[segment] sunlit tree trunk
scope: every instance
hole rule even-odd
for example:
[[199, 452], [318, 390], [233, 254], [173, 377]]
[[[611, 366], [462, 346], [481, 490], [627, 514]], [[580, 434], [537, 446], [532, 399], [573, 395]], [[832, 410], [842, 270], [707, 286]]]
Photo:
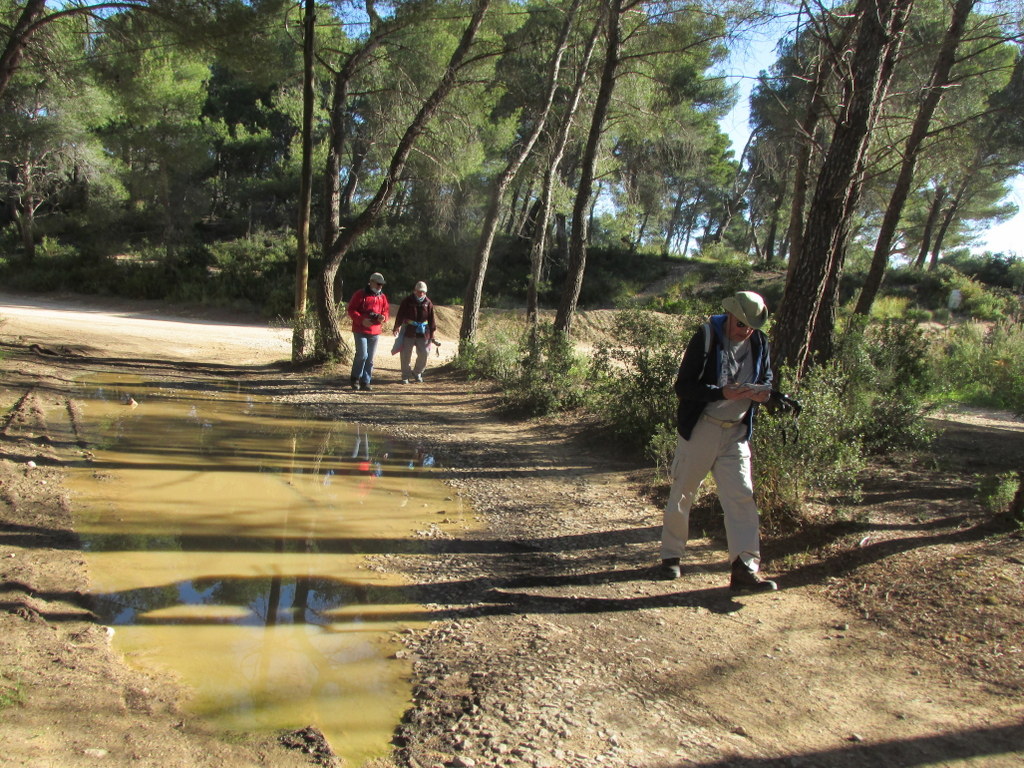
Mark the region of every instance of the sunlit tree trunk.
[[581, 173], [573, 207], [569, 246], [567, 278], [556, 315], [554, 326], [557, 331], [569, 335], [581, 290], [586, 262], [586, 251], [589, 232], [589, 214], [593, 192], [595, 166], [602, 133], [615, 85], [620, 52], [620, 18], [624, 8], [623, 0], [609, 0], [608, 5], [607, 39], [605, 61], [585, 149], [581, 161]]
[[853, 50], [849, 52], [848, 76], [844, 84], [843, 105], [815, 187], [815, 191], [808, 213], [801, 249], [793, 252], [787, 285], [776, 319], [775, 334], [776, 356], [797, 380], [802, 376], [814, 350], [829, 355], [838, 295], [838, 287], [849, 236], [850, 223], [860, 196], [863, 168], [870, 135], [889, 84], [913, 0], [861, 0], [857, 7], [860, 23]]
[[493, 186], [478, 245], [475, 259], [465, 298], [460, 333], [460, 343], [473, 341], [476, 334], [485, 276], [500, 217], [502, 200], [508, 187], [532, 151], [545, 127], [554, 102], [559, 83], [562, 61], [568, 46], [568, 41], [581, 0], [573, 0], [563, 23], [548, 72], [548, 89], [541, 112], [533, 117], [533, 129], [512, 156]]
[[932, 240], [932, 234], [936, 223], [940, 214], [946, 194], [945, 187], [938, 187], [934, 193], [934, 197], [927, 216], [923, 230], [921, 244], [918, 255], [913, 265], [915, 269], [922, 269], [927, 259]]
[[952, 12], [951, 21], [938, 52], [931, 76], [903, 151], [901, 167], [882, 221], [876, 242], [871, 265], [855, 309], [858, 314], [867, 315], [870, 311], [889, 263], [893, 239], [909, 192], [919, 151], [929, 129], [932, 117], [948, 84], [957, 49], [962, 38], [967, 20], [975, 4], [975, 0], [957, 0]]
[[955, 195], [945, 210], [932, 248], [929, 271], [937, 270], [939, 259], [946, 234], [960, 207], [961, 202], [970, 182], [971, 174], [967, 174], [963, 180]]
[[547, 246], [547, 237], [552, 210], [552, 197], [555, 180], [567, 146], [570, 131], [581, 101], [590, 66], [590, 62], [602, 27], [602, 22], [598, 20], [587, 43], [584, 55], [577, 69], [577, 75], [571, 98], [562, 117], [558, 132], [553, 142], [542, 184], [541, 198], [536, 219], [530, 251], [530, 274], [527, 297], [527, 321], [535, 338], [539, 320], [539, 284], [541, 279], [544, 256]]
[[314, 72], [315, 0], [305, 0], [303, 55], [303, 118], [301, 136], [301, 166], [299, 211], [297, 223], [297, 253], [295, 279], [293, 332], [291, 356], [294, 363], [303, 360], [305, 349], [305, 324], [309, 277], [308, 248], [309, 244], [312, 182], [312, 142], [314, 99]]

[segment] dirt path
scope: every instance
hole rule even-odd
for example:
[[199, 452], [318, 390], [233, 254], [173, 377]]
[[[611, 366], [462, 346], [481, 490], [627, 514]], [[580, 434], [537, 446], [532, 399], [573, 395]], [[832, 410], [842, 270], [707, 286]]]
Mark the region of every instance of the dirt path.
[[[288, 356], [288, 332], [172, 315], [136, 305], [108, 311], [78, 299], [67, 314], [52, 303], [0, 296], [4, 384], [0, 598], [9, 612], [0, 616], [0, 697], [18, 687], [22, 703], [0, 710], [7, 746], [0, 765], [288, 765], [299, 759], [262, 739], [226, 744], [177, 711], [173, 683], [124, 668], [78, 598], [87, 586], [50, 442], [35, 399], [69, 396], [68, 382], [88, 369], [127, 369], [153, 377], [228, 376], [331, 417], [357, 420], [431, 446], [452, 486], [469, 499], [485, 525], [468, 540], [430, 536], [430, 557], [375, 555], [374, 567], [403, 573], [438, 615], [430, 630], [405, 635], [415, 670], [414, 702], [396, 735], [396, 752], [381, 765], [421, 766], [583, 767], [1020, 765], [1024, 759], [1023, 546], [1021, 536], [986, 524], [969, 489], [980, 471], [1005, 471], [1024, 462], [1024, 434], [1018, 419], [998, 426], [953, 421], [939, 460], [895, 459], [877, 469], [864, 506], [849, 523], [766, 543], [766, 572], [780, 580], [779, 593], [730, 598], [721, 541], [697, 538], [682, 581], [652, 581], [661, 515], [636, 482], [642, 468], [615, 456], [578, 425], [566, 421], [508, 422], [494, 415], [494, 393], [434, 365], [423, 386], [400, 386], [391, 356], [379, 353], [378, 387], [371, 393], [354, 393], [337, 385], [345, 372], [288, 373], [269, 364]], [[456, 328], [442, 326], [442, 338], [453, 338]]]

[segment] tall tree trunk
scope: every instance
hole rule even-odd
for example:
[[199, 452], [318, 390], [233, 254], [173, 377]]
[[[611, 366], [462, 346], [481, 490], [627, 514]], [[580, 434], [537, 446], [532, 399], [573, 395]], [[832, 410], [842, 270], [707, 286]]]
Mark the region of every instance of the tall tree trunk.
[[599, 19], [594, 25], [592, 33], [588, 41], [583, 58], [579, 66], [572, 94], [551, 147], [550, 154], [543, 179], [540, 203], [534, 227], [534, 236], [531, 241], [530, 256], [530, 275], [527, 298], [527, 321], [535, 336], [539, 319], [539, 289], [549, 226], [552, 210], [552, 198], [555, 180], [567, 147], [569, 134], [581, 101], [593, 52], [602, 26]]
[[967, 19], [975, 5], [975, 0], [957, 0], [953, 8], [951, 20], [937, 55], [933, 70], [904, 149], [900, 170], [881, 224], [873, 255], [873, 259], [855, 309], [856, 314], [868, 315], [880, 287], [891, 255], [892, 242], [910, 189], [917, 157], [921, 146], [926, 136], [935, 110], [949, 82], [949, 78], [955, 59], [956, 50], [962, 38]]
[[697, 196], [691, 205], [687, 220], [683, 244], [681, 249], [683, 257], [687, 257], [694, 228], [696, 224], [697, 208], [703, 201], [703, 193], [698, 191]]
[[[797, 149], [795, 158], [792, 201], [788, 229], [788, 237], [791, 253], [799, 253], [802, 248], [806, 198], [810, 175], [810, 162], [815, 142], [814, 136], [824, 107], [824, 100], [823, 96], [825, 85], [833, 70], [832, 59], [822, 50], [816, 66], [811, 89], [811, 94], [803, 116], [797, 128]], [[789, 266], [790, 275], [794, 266], [794, 262], [791, 258]], [[852, 23], [846, 26], [852, 29]]]
[[303, 117], [301, 139], [300, 199], [297, 226], [297, 253], [295, 279], [293, 332], [291, 356], [294, 364], [303, 360], [305, 350], [305, 331], [309, 276], [309, 263], [308, 254], [312, 190], [312, 151], [313, 113], [315, 104], [314, 59], [315, 25], [315, 0], [305, 0], [303, 55]]
[[969, 182], [966, 178], [962, 183], [957, 193], [951, 201], [943, 214], [941, 223], [932, 247], [929, 271], [933, 271], [937, 269], [944, 240], [948, 230], [959, 209], [960, 204]]
[[753, 174], [749, 172], [743, 173], [743, 164], [749, 154], [756, 136], [756, 132], [750, 132], [737, 165], [736, 175], [733, 182], [733, 193], [726, 201], [723, 215], [715, 231], [706, 242], [711, 243], [720, 243], [740, 206], [743, 198], [749, 190], [753, 180]]
[[[352, 202], [366, 149], [361, 142], [354, 140], [351, 150], [352, 157], [344, 189], [340, 183], [342, 160], [350, 130], [350, 114], [348, 103], [351, 82], [358, 68], [380, 45], [386, 32], [383, 28], [373, 6], [372, 0], [368, 0], [366, 7], [371, 23], [371, 33], [365, 43], [348, 55], [343, 64], [335, 74], [330, 115], [328, 151], [325, 172], [324, 221], [324, 244], [325, 250], [338, 239], [341, 229], [341, 221], [351, 216]], [[330, 289], [333, 295], [337, 285], [333, 284]]]
[[620, 53], [620, 19], [625, 0], [608, 0], [608, 11], [606, 55], [599, 88], [586, 144], [581, 162], [581, 173], [573, 208], [569, 247], [567, 276], [554, 324], [556, 330], [566, 335], [571, 334], [571, 327], [582, 286], [586, 262], [586, 253], [589, 230], [589, 216], [590, 204], [593, 194], [594, 172], [602, 134], [615, 85]]
[[530, 154], [544, 129], [553, 105], [559, 84], [562, 61], [568, 46], [568, 41], [581, 0], [573, 0], [562, 27], [548, 71], [548, 89], [540, 114], [533, 116], [533, 127], [527, 138], [513, 154], [492, 188], [487, 211], [482, 228], [473, 269], [467, 288], [460, 331], [460, 344], [473, 341], [476, 335], [484, 281], [488, 263], [499, 221], [502, 201], [508, 187]]
[[17, 21], [11, 31], [4, 49], [0, 55], [0, 96], [4, 93], [11, 79], [21, 63], [29, 39], [37, 27], [45, 11], [46, 0], [27, 0]]
[[672, 212], [666, 228], [666, 234], [662, 251], [662, 257], [665, 261], [670, 258], [672, 244], [676, 237], [677, 232], [679, 228], [682, 216], [681, 216], [684, 199], [682, 191], [677, 191], [675, 195], [675, 199]]
[[790, 272], [775, 329], [777, 359], [787, 366], [797, 380], [802, 377], [814, 348], [828, 353], [836, 308], [839, 281], [849, 235], [849, 227], [861, 191], [863, 167], [870, 135], [889, 84], [913, 0], [860, 0], [857, 7], [860, 24], [854, 48], [850, 53], [849, 72], [844, 86], [843, 109], [838, 117], [831, 143], [818, 176], [800, 250], [793, 252]]
[[317, 307], [326, 354], [332, 355], [341, 351], [342, 343], [337, 306], [334, 294], [334, 281], [342, 260], [357, 239], [373, 225], [391, 197], [417, 140], [455, 85], [457, 73], [462, 66], [489, 6], [490, 0], [479, 0], [470, 20], [436, 88], [425, 101], [403, 135], [396, 148], [385, 176], [374, 197], [350, 226], [344, 229], [327, 249], [322, 277], [319, 283]]
[[939, 216], [947, 193], [945, 187], [938, 187], [935, 191], [933, 200], [928, 213], [922, 235], [921, 244], [918, 255], [913, 266], [916, 269], [923, 269], [932, 241], [932, 233]]
[[764, 257], [764, 267], [771, 268], [774, 266], [777, 254], [776, 245], [780, 215], [784, 195], [781, 191], [774, 200], [770, 219], [768, 232], [763, 245]]

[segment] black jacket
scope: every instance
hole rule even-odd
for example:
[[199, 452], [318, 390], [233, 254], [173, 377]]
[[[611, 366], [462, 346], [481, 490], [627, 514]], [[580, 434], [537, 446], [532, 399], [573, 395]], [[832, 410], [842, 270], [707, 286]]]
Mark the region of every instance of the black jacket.
[[[674, 387], [679, 402], [677, 412], [677, 429], [680, 436], [689, 441], [696, 424], [708, 403], [725, 399], [722, 389], [718, 384], [722, 361], [726, 314], [711, 316], [707, 325], [711, 330], [710, 344], [705, 355], [706, 333], [703, 325], [691, 339], [683, 356]], [[772, 385], [773, 380], [768, 339], [762, 331], [755, 330], [750, 338], [754, 362], [754, 374], [753, 383]], [[752, 406], [742, 420], [747, 425], [746, 440], [752, 433], [754, 417], [759, 404], [752, 401]]]

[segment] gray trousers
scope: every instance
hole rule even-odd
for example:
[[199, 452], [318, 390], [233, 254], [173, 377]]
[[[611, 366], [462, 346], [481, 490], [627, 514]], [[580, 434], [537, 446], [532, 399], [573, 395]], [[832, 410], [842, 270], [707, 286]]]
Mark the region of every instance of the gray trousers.
[[671, 472], [672, 482], [669, 498], [664, 512], [661, 551], [662, 559], [681, 557], [688, 541], [690, 509], [706, 476], [710, 471], [715, 481], [724, 514], [730, 563], [739, 557], [756, 571], [760, 562], [759, 539], [759, 515], [753, 496], [751, 455], [749, 442], [743, 439], [746, 429], [745, 424], [724, 428], [702, 417], [697, 423], [689, 440], [678, 439]]
[[[421, 338], [411, 337], [407, 335], [404, 339], [400, 352], [401, 375], [402, 379], [410, 379], [422, 374], [426, 367], [429, 354], [429, 338]], [[412, 355], [414, 348], [416, 352], [416, 360], [413, 368], [412, 362]]]

